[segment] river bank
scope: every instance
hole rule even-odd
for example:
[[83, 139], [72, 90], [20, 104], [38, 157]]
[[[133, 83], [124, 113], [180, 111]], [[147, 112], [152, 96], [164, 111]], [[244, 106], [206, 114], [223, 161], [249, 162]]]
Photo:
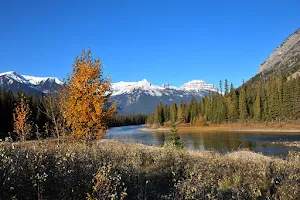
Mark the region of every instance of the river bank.
[[[177, 128], [179, 132], [208, 131], [222, 131], [243, 132], [270, 132], [283, 133], [281, 132], [288, 133], [300, 133], [300, 124], [298, 123], [233, 123], [229, 124], [208, 124], [204, 126], [193, 126], [189, 124], [178, 124]], [[152, 125], [144, 125], [146, 126], [140, 130], [147, 131], [166, 132], [170, 130], [170, 126], [165, 126], [159, 127]]]
[[300, 142], [298, 141], [293, 141], [291, 142], [272, 142], [275, 144], [282, 144], [289, 147], [294, 147], [300, 149]]

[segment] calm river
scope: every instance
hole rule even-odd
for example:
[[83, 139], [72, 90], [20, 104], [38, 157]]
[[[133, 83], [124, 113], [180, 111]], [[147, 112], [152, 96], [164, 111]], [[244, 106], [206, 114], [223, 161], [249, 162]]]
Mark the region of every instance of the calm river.
[[[184, 143], [186, 149], [197, 150], [211, 150], [221, 152], [227, 152], [237, 150], [243, 148], [247, 148], [253, 151], [262, 153], [265, 155], [284, 156], [289, 152], [287, 151], [296, 150], [295, 148], [283, 146], [282, 144], [274, 144], [271, 142], [288, 141], [300, 141], [300, 133], [283, 133], [251, 132], [243, 132], [205, 131], [207, 132], [199, 131], [193, 131], [189, 132], [180, 133], [180, 137]], [[113, 139], [121, 141], [140, 143], [148, 145], [153, 145], [160, 146], [167, 140], [168, 136], [168, 132], [157, 132], [143, 131], [139, 130], [144, 126], [124, 126], [110, 129], [104, 139]]]

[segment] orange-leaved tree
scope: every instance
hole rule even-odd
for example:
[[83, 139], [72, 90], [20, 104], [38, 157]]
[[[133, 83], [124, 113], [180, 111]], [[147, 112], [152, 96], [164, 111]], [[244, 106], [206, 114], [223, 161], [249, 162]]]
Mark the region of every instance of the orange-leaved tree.
[[116, 105], [110, 101], [109, 97], [111, 96], [111, 83], [108, 78], [103, 78], [103, 67], [99, 59], [93, 59], [90, 50], [87, 51], [83, 51], [81, 55], [77, 57], [73, 66], [73, 71], [70, 75], [64, 89], [62, 101], [64, 110], [63, 109], [63, 114], [66, 120], [67, 124], [72, 130], [72, 135], [76, 138], [90, 140], [96, 138], [101, 139], [107, 131], [107, 120], [114, 115], [116, 110]]
[[18, 136], [21, 141], [23, 141], [27, 139], [32, 129], [29, 118], [30, 118], [31, 112], [29, 105], [25, 102], [24, 98], [22, 97], [18, 105], [16, 106], [15, 111], [13, 114], [13, 117], [14, 131]]

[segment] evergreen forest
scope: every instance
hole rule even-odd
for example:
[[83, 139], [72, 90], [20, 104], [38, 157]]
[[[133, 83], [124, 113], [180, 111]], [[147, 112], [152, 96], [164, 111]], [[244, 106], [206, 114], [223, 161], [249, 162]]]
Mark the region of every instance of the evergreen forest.
[[147, 118], [147, 123], [152, 124], [157, 124], [162, 125], [166, 122], [170, 121], [180, 123], [188, 123], [196, 125], [202, 125], [207, 122], [214, 123], [251, 122], [273, 122], [288, 121], [300, 119], [300, 78], [283, 77], [277, 78], [273, 77], [267, 81], [259, 81], [250, 84], [245, 83], [240, 87], [236, 89], [225, 80], [223, 85], [222, 81], [220, 81], [220, 88], [218, 93], [210, 93], [199, 101], [195, 98], [193, 98], [190, 103], [182, 102], [178, 106], [175, 102], [171, 106], [169, 105], [160, 103], [157, 107], [155, 113], [151, 115]]

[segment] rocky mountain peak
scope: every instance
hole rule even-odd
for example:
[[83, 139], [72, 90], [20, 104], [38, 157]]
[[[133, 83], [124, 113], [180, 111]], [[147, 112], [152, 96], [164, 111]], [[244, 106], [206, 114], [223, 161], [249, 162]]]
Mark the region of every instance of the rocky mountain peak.
[[291, 68], [295, 66], [295, 64], [299, 63], [300, 61], [300, 28], [292, 34], [279, 46], [275, 49], [265, 62], [261, 64], [258, 73], [262, 73], [278, 69], [282, 71], [283, 68]]
[[205, 90], [216, 91], [218, 90], [214, 87], [215, 86], [211, 84], [207, 84], [205, 81], [201, 80], [193, 80], [188, 82], [187, 82], [182, 85], [179, 89], [187, 91], [194, 91]]

